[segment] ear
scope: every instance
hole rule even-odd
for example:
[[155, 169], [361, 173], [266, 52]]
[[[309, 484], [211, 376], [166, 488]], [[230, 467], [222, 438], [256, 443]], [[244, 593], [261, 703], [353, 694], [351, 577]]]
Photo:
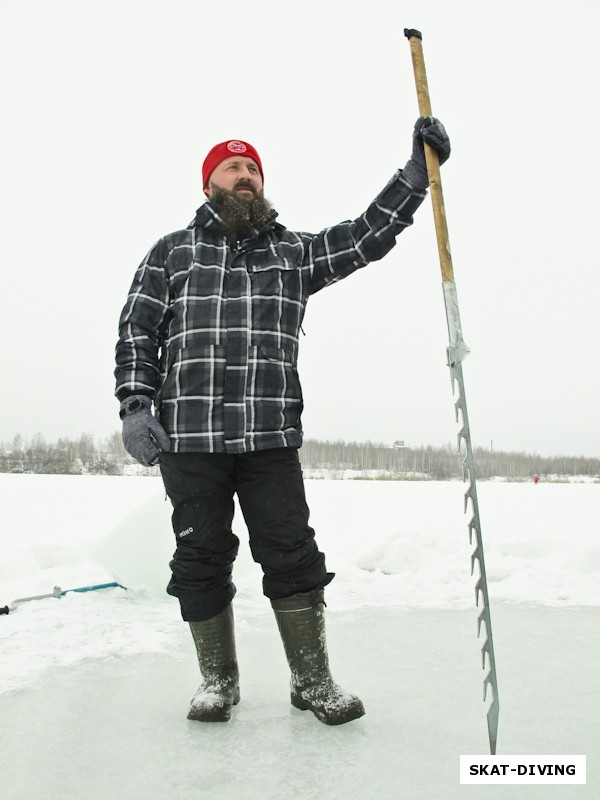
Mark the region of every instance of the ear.
[[212, 191], [211, 193], [210, 184], [209, 186], [204, 188], [203, 191], [206, 197], [210, 199]]

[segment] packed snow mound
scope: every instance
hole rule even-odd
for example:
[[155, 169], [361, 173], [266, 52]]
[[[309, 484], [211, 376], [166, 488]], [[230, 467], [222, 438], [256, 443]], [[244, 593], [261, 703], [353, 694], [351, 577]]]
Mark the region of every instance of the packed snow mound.
[[[172, 504], [165, 497], [164, 490], [161, 490], [135, 508], [104, 537], [95, 543], [91, 551], [93, 558], [106, 569], [113, 579], [130, 589], [143, 590], [150, 596], [163, 597], [170, 577], [169, 563], [175, 550], [175, 540], [171, 522]], [[248, 548], [242, 540], [235, 566], [236, 581], [255, 569]], [[237, 508], [233, 529], [241, 539], [247, 538], [246, 528]]]
[[[545, 487], [545, 494], [530, 494], [527, 487], [503, 484], [485, 484], [480, 488], [487, 525], [481, 526], [489, 591], [491, 598], [513, 602], [540, 603], [551, 606], [600, 606], [600, 547], [594, 541], [593, 526], [584, 522], [600, 500], [597, 490], [589, 483], [589, 489], [572, 486]], [[423, 514], [422, 524], [416, 524], [412, 530], [389, 534], [354, 560], [356, 566], [363, 571], [387, 577], [388, 586], [396, 591], [396, 604], [429, 607], [460, 607], [465, 599], [463, 579], [469, 569], [476, 542], [469, 544], [466, 523], [470, 513], [464, 519], [464, 540], [460, 535], [460, 524], [453, 530], [445, 524], [433, 507]], [[473, 587], [480, 568], [475, 560], [473, 577], [468, 586]], [[425, 520], [439, 520], [439, 529], [427, 528]], [[473, 600], [469, 589], [469, 603]]]
[[442, 567], [450, 574], [454, 571], [456, 564], [456, 549], [439, 537], [432, 534], [424, 535], [414, 533], [401, 533], [390, 536], [357, 560], [357, 566], [362, 569], [373, 572], [379, 571], [387, 575], [413, 573], [435, 563]]
[[164, 501], [164, 495], [157, 494], [140, 504], [129, 513], [91, 548], [91, 553], [98, 563], [103, 565], [109, 574], [117, 581], [128, 588], [146, 590], [151, 594], [164, 593], [170, 574], [168, 565], [175, 547], [170, 520], [171, 504]]

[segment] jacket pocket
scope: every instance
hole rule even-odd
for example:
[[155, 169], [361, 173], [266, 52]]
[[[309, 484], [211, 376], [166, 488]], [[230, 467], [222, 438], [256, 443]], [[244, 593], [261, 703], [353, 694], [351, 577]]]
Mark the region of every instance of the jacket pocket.
[[296, 269], [295, 265], [287, 259], [283, 257], [271, 260], [267, 260], [263, 263], [254, 263], [248, 266], [248, 271], [251, 273], [261, 273], [273, 270], [292, 270]]
[[298, 302], [302, 299], [302, 277], [301, 270], [288, 260], [283, 258], [262, 263], [248, 265], [248, 273], [250, 278], [252, 295], [260, 297], [263, 303], [270, 298], [291, 300]]
[[206, 345], [175, 350], [167, 359], [167, 373], [161, 389], [162, 402], [166, 402], [192, 396], [209, 400], [213, 400], [222, 396], [225, 370], [225, 345]]
[[285, 349], [267, 345], [260, 345], [257, 347], [259, 356], [262, 356], [268, 360], [277, 362], [280, 361], [292, 363], [292, 353]]
[[255, 379], [249, 395], [251, 418], [254, 422], [253, 426], [257, 432], [278, 431], [293, 429], [300, 430], [300, 419], [303, 408], [302, 390], [295, 365], [292, 359], [292, 353], [284, 349], [265, 345], [254, 347], [255, 371]]

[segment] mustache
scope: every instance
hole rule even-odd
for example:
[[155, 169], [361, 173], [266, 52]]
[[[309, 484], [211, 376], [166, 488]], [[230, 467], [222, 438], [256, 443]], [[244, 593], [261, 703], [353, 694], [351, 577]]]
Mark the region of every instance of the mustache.
[[255, 197], [258, 195], [256, 188], [249, 180], [241, 179], [234, 185], [233, 190], [236, 191], [242, 189], [247, 189], [252, 192]]

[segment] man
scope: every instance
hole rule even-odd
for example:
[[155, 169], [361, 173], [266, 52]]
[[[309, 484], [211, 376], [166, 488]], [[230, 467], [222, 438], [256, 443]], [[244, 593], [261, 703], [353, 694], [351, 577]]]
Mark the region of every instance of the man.
[[203, 163], [203, 188], [207, 199], [187, 229], [166, 235], [154, 245], [138, 269], [121, 316], [115, 375], [126, 450], [143, 465], [159, 462], [164, 484], [174, 508], [172, 517], [176, 543], [167, 592], [179, 599], [182, 617], [191, 627], [203, 680], [191, 703], [188, 719], [225, 722], [240, 699], [232, 604], [235, 591], [231, 572], [240, 542], [231, 530], [236, 493], [247, 524], [252, 555], [263, 569], [263, 592], [271, 601], [291, 672], [291, 703], [327, 724], [342, 724], [364, 715], [363, 703], [355, 696], [344, 692], [333, 680], [329, 670], [324, 625], [324, 588], [332, 579], [311, 529], [297, 450], [302, 444], [302, 394], [296, 369], [300, 328], [308, 296], [383, 256], [395, 245], [395, 237], [410, 224], [428, 186], [423, 140], [436, 150], [442, 163], [450, 154], [449, 140], [440, 121], [421, 117], [414, 126], [412, 157], [358, 219], [329, 228], [316, 235], [289, 231], [276, 221], [277, 214], [263, 195], [263, 163], [252, 145], [235, 139], [214, 146]]

